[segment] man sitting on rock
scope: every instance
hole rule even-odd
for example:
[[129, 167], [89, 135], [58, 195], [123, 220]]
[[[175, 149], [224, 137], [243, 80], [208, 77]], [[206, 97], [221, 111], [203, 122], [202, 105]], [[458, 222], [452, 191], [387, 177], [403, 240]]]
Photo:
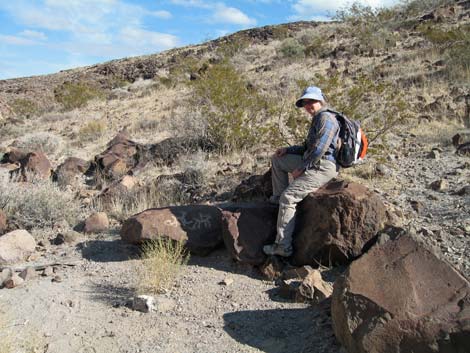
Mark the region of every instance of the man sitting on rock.
[[[339, 131], [339, 125], [334, 114], [327, 111], [325, 99], [320, 88], [313, 86], [306, 88], [302, 95], [295, 103], [298, 108], [303, 107], [312, 118], [311, 125], [307, 137], [303, 146], [293, 146], [277, 149], [272, 158], [272, 174], [273, 194], [270, 199], [271, 203], [279, 204], [276, 240], [274, 244], [264, 246], [263, 251], [268, 255], [276, 255], [287, 257], [292, 256], [292, 240], [295, 224], [296, 205], [310, 193], [316, 190], [333, 178], [338, 174], [339, 167], [336, 162], [335, 155]], [[291, 173], [294, 180], [289, 184], [288, 173]]]

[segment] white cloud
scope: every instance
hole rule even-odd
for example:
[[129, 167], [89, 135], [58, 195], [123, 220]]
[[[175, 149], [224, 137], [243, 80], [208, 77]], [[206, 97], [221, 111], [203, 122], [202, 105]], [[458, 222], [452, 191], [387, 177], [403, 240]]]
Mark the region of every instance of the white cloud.
[[361, 0], [357, 1], [345, 0], [338, 0], [334, 1], [328, 0], [297, 0], [292, 6], [295, 13], [290, 19], [312, 19], [319, 16], [324, 17], [324, 13], [329, 13], [334, 14], [337, 10], [349, 7], [355, 2], [375, 8], [380, 7], [385, 7], [397, 4], [399, 0]]
[[214, 13], [212, 17], [213, 22], [222, 23], [236, 24], [244, 26], [253, 26], [256, 24], [256, 20], [249, 17], [237, 8], [230, 7], [224, 6], [226, 5], [220, 3], [216, 5]]
[[161, 10], [162, 11], [158, 11], [148, 12], [149, 15], [163, 19], [168, 19], [172, 18], [172, 14], [171, 13], [167, 11]]
[[[75, 55], [77, 55], [79, 50], [85, 50], [80, 55], [89, 55], [104, 56], [97, 49], [102, 47], [104, 52], [118, 52], [125, 56], [129, 54], [117, 48], [127, 48], [137, 55], [150, 50], [157, 51], [171, 48], [177, 45], [179, 39], [172, 35], [150, 31], [143, 28], [144, 19], [148, 16], [163, 19], [171, 18], [171, 13], [167, 11], [150, 11], [140, 6], [127, 3], [122, 0], [40, 0], [32, 2], [28, 0], [18, 0], [8, 3], [0, 3], [0, 9], [5, 9], [16, 21], [33, 28], [65, 33], [65, 43], [48, 43], [52, 46], [62, 46]], [[27, 39], [43, 40], [48, 39], [43, 32], [38, 31], [24, 30], [21, 35], [23, 39], [2, 36], [1, 41], [23, 45], [34, 44]], [[131, 37], [135, 42], [131, 44]]]
[[21, 45], [26, 46], [35, 45], [39, 43], [35, 41], [30, 39], [17, 36], [8, 35], [4, 35], [0, 34], [0, 43], [14, 45]]
[[125, 28], [121, 31], [120, 36], [124, 44], [138, 48], [143, 48], [150, 47], [154, 48], [158, 50], [166, 49], [174, 47], [178, 45], [179, 41], [177, 37], [172, 35], [161, 33], [148, 31], [146, 30], [129, 27], [130, 28]]
[[206, 1], [198, 0], [170, 0], [171, 4], [189, 7], [209, 8], [212, 6], [210, 4], [205, 2]]
[[42, 32], [31, 30], [25, 30], [19, 33], [19, 35], [23, 37], [32, 39], [41, 40], [47, 40], [47, 36]]

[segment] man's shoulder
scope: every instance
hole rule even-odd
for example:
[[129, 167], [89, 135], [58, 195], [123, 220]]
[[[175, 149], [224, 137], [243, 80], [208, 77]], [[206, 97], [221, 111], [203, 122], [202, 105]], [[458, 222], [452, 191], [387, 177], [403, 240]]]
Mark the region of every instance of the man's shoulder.
[[338, 123], [336, 116], [337, 113], [333, 110], [327, 109], [320, 111], [318, 115], [318, 123], [329, 124], [327, 123], [337, 125]]

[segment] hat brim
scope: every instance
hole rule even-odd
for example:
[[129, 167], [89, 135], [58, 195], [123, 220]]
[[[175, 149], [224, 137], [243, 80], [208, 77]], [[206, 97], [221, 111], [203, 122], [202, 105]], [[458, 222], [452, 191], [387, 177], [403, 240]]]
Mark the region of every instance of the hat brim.
[[318, 101], [324, 101], [324, 100], [323, 96], [320, 96], [316, 94], [306, 93], [308, 94], [305, 94], [296, 101], [295, 105], [299, 108], [303, 107], [302, 102], [304, 99], [308, 99]]

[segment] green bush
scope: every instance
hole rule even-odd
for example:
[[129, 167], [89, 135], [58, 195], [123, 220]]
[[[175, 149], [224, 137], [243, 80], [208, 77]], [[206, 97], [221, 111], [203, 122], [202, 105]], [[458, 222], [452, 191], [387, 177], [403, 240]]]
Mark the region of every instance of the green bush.
[[453, 28], [444, 28], [428, 25], [420, 25], [417, 29], [423, 36], [433, 44], [433, 48], [439, 51], [447, 63], [446, 70], [451, 80], [468, 84], [470, 75], [470, 66], [469, 62], [470, 52], [470, 25], [466, 24]]
[[70, 110], [82, 107], [87, 104], [89, 100], [96, 99], [101, 99], [105, 97], [103, 90], [89, 85], [84, 83], [78, 83], [66, 82], [61, 85], [55, 88], [54, 91], [55, 98], [58, 103], [62, 104], [65, 110]]
[[210, 139], [220, 150], [245, 148], [265, 142], [272, 127], [266, 120], [265, 116], [268, 106], [267, 101], [257, 92], [256, 88], [249, 85], [230, 63], [224, 62], [209, 68], [201, 79], [194, 81], [193, 86], [194, 90], [193, 103], [201, 108], [207, 121], [207, 134]]
[[305, 55], [305, 46], [299, 43], [299, 41], [293, 38], [288, 38], [284, 40], [283, 40], [278, 50], [278, 52], [282, 57], [289, 58], [303, 58]]
[[25, 118], [29, 118], [39, 113], [39, 108], [37, 104], [33, 101], [26, 99], [19, 98], [14, 100], [13, 101], [13, 102], [9, 104], [12, 110], [18, 117]]
[[399, 26], [397, 22], [401, 23], [402, 19], [397, 16], [397, 12], [393, 9], [387, 9], [383, 8], [375, 9], [369, 6], [362, 5], [359, 3], [355, 3], [348, 8], [340, 10], [336, 13], [335, 18], [347, 24], [351, 27], [350, 34], [357, 39], [363, 50], [381, 50], [395, 46], [398, 36], [394, 31]]

